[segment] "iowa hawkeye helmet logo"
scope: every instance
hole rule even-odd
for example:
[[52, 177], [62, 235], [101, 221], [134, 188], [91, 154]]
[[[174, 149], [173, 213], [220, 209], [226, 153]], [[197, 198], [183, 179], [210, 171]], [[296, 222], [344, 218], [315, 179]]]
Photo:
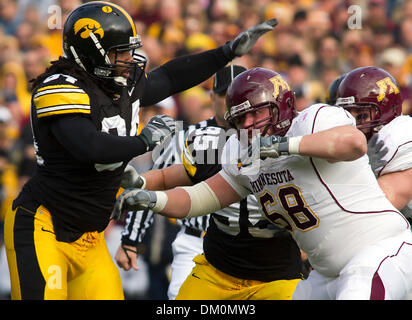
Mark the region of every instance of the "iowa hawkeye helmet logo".
[[83, 18], [79, 20], [74, 24], [74, 32], [76, 35], [81, 31], [82, 31], [80, 34], [81, 38], [85, 39], [89, 37], [90, 37], [90, 33], [92, 33], [100, 35], [100, 39], [104, 37], [104, 31], [101, 27], [100, 23], [92, 19], [88, 18]]

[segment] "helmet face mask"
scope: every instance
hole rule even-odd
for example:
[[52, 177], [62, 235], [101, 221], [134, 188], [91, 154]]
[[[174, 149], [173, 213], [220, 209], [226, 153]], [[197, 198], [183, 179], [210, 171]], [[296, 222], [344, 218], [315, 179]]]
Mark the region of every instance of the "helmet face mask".
[[[234, 124], [232, 125], [238, 129], [259, 129], [263, 128], [262, 135], [265, 135], [270, 129], [273, 125], [276, 125], [272, 119], [277, 119], [277, 112], [276, 112], [277, 108], [271, 103], [265, 103], [258, 106], [254, 106], [254, 108], [250, 108], [246, 109], [242, 112], [235, 114], [229, 115], [228, 112], [226, 116], [228, 121]], [[250, 125], [245, 126], [243, 125], [246, 114], [251, 112], [256, 113], [261, 113], [266, 112], [268, 115], [258, 120], [254, 120]], [[275, 117], [274, 113], [276, 113]]]
[[375, 105], [369, 104], [360, 104], [358, 105], [346, 106], [343, 108], [350, 112], [355, 119], [357, 128], [363, 132], [368, 139], [383, 126], [378, 122], [381, 116], [379, 107]]
[[[289, 86], [278, 73], [264, 68], [254, 68], [243, 72], [234, 79], [227, 91], [226, 100], [227, 111], [225, 117], [229, 124], [237, 129], [249, 129], [247, 130], [259, 129], [262, 135], [270, 134], [284, 136], [288, 130], [296, 113], [294, 95]], [[247, 113], [253, 113], [257, 114], [260, 113], [259, 119], [248, 125], [244, 126], [244, 120]]]
[[[142, 47], [141, 38], [137, 35], [134, 23], [130, 16], [119, 6], [115, 4], [101, 1], [89, 2], [78, 7], [69, 15], [64, 26], [63, 33], [63, 51], [65, 57], [74, 61], [91, 75], [101, 79], [112, 79], [116, 85], [129, 87], [136, 85], [143, 75], [146, 64], [146, 58], [142, 55], [136, 53], [136, 50]], [[125, 51], [129, 51], [133, 59], [122, 60], [118, 59]], [[119, 70], [128, 75], [127, 79], [119, 74]]]
[[[135, 86], [143, 74], [147, 62], [146, 58], [137, 51], [141, 46], [140, 41], [139, 44], [121, 45], [110, 48], [104, 55], [105, 62], [104, 66], [96, 67], [94, 71], [94, 74], [102, 78], [108, 79], [112, 79], [120, 86]], [[126, 56], [132, 56], [132, 60], [126, 60], [122, 57]], [[126, 73], [126, 78], [122, 75]]]
[[383, 126], [388, 123], [401, 114], [402, 106], [402, 98], [399, 89], [395, 80], [389, 73], [382, 69], [375, 67], [360, 67], [349, 72], [339, 86], [337, 96], [336, 106], [342, 107], [350, 112], [356, 118], [357, 124], [357, 128], [364, 132], [368, 139]]

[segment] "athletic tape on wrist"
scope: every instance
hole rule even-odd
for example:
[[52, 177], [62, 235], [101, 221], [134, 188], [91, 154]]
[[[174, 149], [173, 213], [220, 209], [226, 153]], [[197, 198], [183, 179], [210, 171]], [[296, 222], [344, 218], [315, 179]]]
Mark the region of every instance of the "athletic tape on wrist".
[[299, 154], [299, 146], [302, 139], [302, 136], [297, 136], [299, 137], [290, 137], [289, 140], [289, 154]]
[[166, 193], [162, 191], [155, 191], [156, 197], [156, 203], [152, 210], [155, 212], [159, 212], [163, 210], [168, 200], [168, 197]]

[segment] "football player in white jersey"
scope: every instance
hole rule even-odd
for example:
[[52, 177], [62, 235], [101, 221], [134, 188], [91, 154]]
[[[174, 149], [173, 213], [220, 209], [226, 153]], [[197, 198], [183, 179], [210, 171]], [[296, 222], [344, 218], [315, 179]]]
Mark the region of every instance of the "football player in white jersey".
[[[179, 220], [183, 225], [172, 244], [173, 257], [168, 295], [169, 299], [186, 300], [290, 300], [297, 284], [302, 278], [302, 266], [299, 248], [288, 231], [283, 228], [277, 228], [262, 216], [256, 198], [251, 194], [244, 199], [210, 215]], [[179, 142], [168, 144], [167, 149], [155, 160], [162, 162], [178, 150], [182, 150], [182, 161], [161, 169], [151, 170], [143, 174], [139, 184], [147, 190], [161, 190], [179, 186], [189, 186], [205, 180], [221, 170], [220, 154], [230, 132], [235, 133], [233, 129], [226, 131], [228, 125], [224, 118], [225, 112], [225, 97], [227, 88], [234, 78], [247, 69], [240, 66], [230, 65], [218, 71], [214, 78], [213, 92], [211, 98], [215, 116], [188, 128], [185, 132], [179, 132]], [[141, 234], [143, 222], [149, 220], [142, 218], [141, 211], [128, 216], [126, 228], [132, 231], [123, 233], [122, 244], [117, 251], [116, 258], [118, 265], [127, 270], [133, 263], [136, 268], [136, 245], [127, 234]], [[136, 186], [139, 176], [134, 173], [133, 182], [128, 184]], [[253, 248], [254, 254], [249, 254]]]
[[357, 127], [364, 132], [370, 144], [376, 144], [378, 151], [386, 148], [386, 154], [381, 158], [386, 164], [375, 169], [375, 174], [382, 189], [392, 204], [404, 214], [408, 219], [412, 219], [412, 117], [405, 115], [401, 115], [402, 107], [402, 97], [395, 79], [385, 70], [371, 66], [356, 69], [348, 73], [338, 90], [336, 105], [345, 108], [356, 118]]
[[356, 128], [356, 122], [352, 115], [342, 108], [320, 104], [311, 105], [296, 116], [288, 96], [290, 90], [288, 85], [278, 73], [262, 68], [253, 68], [238, 76], [232, 83], [227, 93], [228, 120], [240, 129], [247, 129], [253, 152], [254, 133], [258, 131], [260, 157], [247, 162], [248, 150], [244, 151], [244, 141], [234, 136], [226, 143], [221, 171], [205, 181], [190, 187], [177, 188], [167, 191], [126, 190], [118, 199], [114, 211], [114, 217], [121, 216], [123, 209], [152, 208], [156, 212], [170, 217], [183, 218], [206, 214], [241, 199], [250, 193], [254, 193], [267, 219], [278, 226], [282, 226], [290, 231], [300, 247], [306, 253], [313, 268], [307, 280], [299, 281], [293, 299], [404, 299], [408, 290], [412, 287], [412, 270], [409, 265], [412, 260], [412, 235], [408, 221], [390, 202], [380, 188], [371, 169], [366, 153], [367, 147], [365, 135]]

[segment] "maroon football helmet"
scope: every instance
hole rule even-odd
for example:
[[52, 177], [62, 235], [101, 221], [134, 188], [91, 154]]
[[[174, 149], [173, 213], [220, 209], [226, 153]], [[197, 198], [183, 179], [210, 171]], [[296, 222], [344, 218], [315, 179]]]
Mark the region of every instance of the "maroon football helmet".
[[366, 135], [368, 139], [383, 126], [401, 114], [402, 106], [402, 99], [401, 94], [395, 79], [386, 71], [377, 67], [369, 66], [355, 69], [348, 73], [338, 88], [336, 105], [345, 108], [355, 116], [358, 129], [362, 130]]
[[273, 127], [273, 134], [277, 135], [284, 136], [289, 128], [296, 114], [295, 103], [295, 97], [289, 86], [279, 73], [263, 68], [254, 68], [243, 72], [236, 77], [228, 88], [226, 96], [226, 106], [227, 110], [225, 118], [231, 126], [240, 129], [243, 117], [246, 113], [255, 111], [262, 108], [269, 108], [269, 116], [259, 121], [254, 123], [245, 129], [252, 127], [256, 129], [264, 128], [262, 134], [265, 135], [269, 128]]

